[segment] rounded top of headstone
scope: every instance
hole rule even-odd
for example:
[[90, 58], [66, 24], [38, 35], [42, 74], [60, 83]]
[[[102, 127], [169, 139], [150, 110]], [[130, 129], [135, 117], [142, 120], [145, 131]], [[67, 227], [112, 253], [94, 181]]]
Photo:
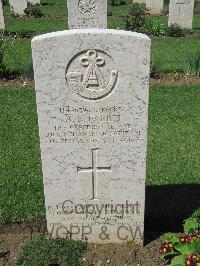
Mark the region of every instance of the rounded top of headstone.
[[32, 42], [38, 41], [51, 38], [61, 37], [74, 34], [102, 34], [102, 35], [106, 34], [121, 35], [122, 37], [129, 36], [134, 37], [137, 39], [145, 40], [150, 42], [151, 40], [147, 35], [140, 33], [128, 31], [121, 30], [107, 29], [94, 29], [90, 28], [92, 29], [77, 29], [61, 31], [49, 33], [37, 36], [32, 39]]

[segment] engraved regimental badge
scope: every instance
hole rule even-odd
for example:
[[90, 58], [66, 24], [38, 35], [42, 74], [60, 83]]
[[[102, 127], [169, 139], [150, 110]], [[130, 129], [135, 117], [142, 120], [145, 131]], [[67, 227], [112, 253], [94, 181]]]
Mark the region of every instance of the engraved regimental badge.
[[78, 5], [79, 10], [82, 14], [86, 14], [89, 15], [94, 14], [95, 8], [96, 8], [95, 3], [95, 1], [93, 0], [79, 0]]
[[113, 60], [109, 55], [104, 52], [97, 50], [89, 50], [82, 52], [72, 58], [69, 63], [66, 70], [66, 78], [68, 86], [77, 94], [81, 97], [85, 99], [92, 100], [98, 100], [103, 98], [111, 94], [115, 87], [117, 82], [118, 74], [118, 70], [116, 70], [116, 66]]

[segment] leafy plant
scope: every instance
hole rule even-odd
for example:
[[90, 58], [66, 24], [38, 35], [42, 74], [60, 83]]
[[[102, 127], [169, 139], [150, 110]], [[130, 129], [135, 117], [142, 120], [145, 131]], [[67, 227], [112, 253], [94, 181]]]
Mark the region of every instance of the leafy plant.
[[17, 31], [0, 30], [0, 34], [3, 34], [5, 36], [10, 36], [20, 38], [20, 37], [23, 38], [28, 38], [32, 37], [35, 33], [36, 35], [35, 31], [20, 29], [16, 32]]
[[183, 63], [183, 67], [182, 68], [185, 74], [188, 75], [194, 75], [199, 77], [200, 75], [200, 51], [199, 49], [195, 49], [197, 50], [192, 51], [186, 55], [186, 57]]
[[115, 6], [126, 5], [126, 1], [124, 0], [110, 0], [110, 4], [111, 6]]
[[145, 8], [144, 5], [138, 4], [139, 3], [134, 3], [129, 10], [128, 15], [124, 16], [124, 29], [130, 31], [136, 31], [138, 32], [140, 28], [144, 26], [147, 14], [148, 9]]
[[119, 0], [119, 4], [122, 5], [126, 5], [126, 1], [124, 0]]
[[143, 33], [154, 36], [162, 36], [166, 35], [166, 29], [165, 25], [161, 23], [161, 22], [155, 19], [149, 19], [151, 20], [146, 20], [143, 26], [144, 27], [141, 27], [139, 31], [142, 33]]
[[158, 76], [158, 70], [160, 65], [160, 61], [158, 59], [154, 60], [155, 59], [151, 58], [150, 67], [150, 77], [153, 78], [157, 78]]
[[116, 0], [110, 0], [111, 7], [112, 6], [116, 6]]
[[27, 65], [24, 70], [24, 74], [23, 72], [25, 78], [29, 80], [33, 80], [34, 78], [33, 62], [32, 60], [31, 60]]
[[28, 6], [24, 11], [26, 15], [36, 17], [40, 17], [44, 16], [44, 15], [39, 7], [35, 6], [36, 7]]
[[184, 37], [184, 32], [182, 28], [181, 29], [180, 25], [176, 24], [171, 24], [167, 29], [167, 35], [171, 37]]
[[168, 233], [164, 235], [164, 238], [166, 242], [162, 244], [160, 248], [160, 253], [164, 255], [162, 256], [165, 258], [169, 258], [171, 262], [170, 266], [186, 266], [184, 265], [192, 266], [196, 266], [200, 265], [200, 223], [198, 218], [190, 218], [186, 220], [185, 220], [183, 225], [184, 229], [184, 235], [183, 235], [179, 237], [176, 235], [172, 233]]
[[4, 37], [5, 37], [3, 30], [1, 33], [0, 31], [0, 77], [1, 79], [6, 78], [10, 78], [10, 77], [18, 75], [19, 73], [18, 71], [12, 72], [14, 71], [10, 71], [6, 65], [6, 58], [7, 54], [9, 51], [10, 45], [11, 47], [14, 42], [14, 38], [12, 42], [8, 44]]
[[9, 6], [9, 1], [7, 0], [2, 0], [2, 4], [7, 6], [8, 4]]
[[54, 265], [65, 265], [76, 266], [80, 265], [79, 259], [86, 250], [88, 246], [84, 242], [80, 241], [71, 240], [65, 239], [48, 239], [40, 237], [41, 238], [35, 238], [27, 242], [23, 248], [22, 247], [21, 253], [17, 261], [16, 265], [35, 265], [39, 266]]
[[5, 57], [6, 45], [4, 39], [0, 39], [0, 78], [3, 78], [5, 75], [6, 70], [5, 61]]

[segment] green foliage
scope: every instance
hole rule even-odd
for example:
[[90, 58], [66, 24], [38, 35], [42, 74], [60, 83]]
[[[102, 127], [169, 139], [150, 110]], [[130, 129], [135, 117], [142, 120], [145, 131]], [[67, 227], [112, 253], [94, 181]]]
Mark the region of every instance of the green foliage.
[[127, 15], [123, 17], [124, 21], [124, 29], [130, 31], [136, 31], [138, 32], [140, 28], [144, 26], [147, 14], [147, 10], [149, 10], [145, 8], [144, 5], [138, 4], [139, 3], [134, 3], [130, 8]]
[[0, 35], [0, 77], [1, 79], [6, 78], [12, 78], [14, 76], [19, 75], [19, 71], [10, 71], [6, 64], [6, 59], [9, 52], [10, 48], [14, 42], [14, 38], [13, 41], [10, 43], [6, 42], [4, 34], [4, 32], [1, 32]]
[[126, 1], [124, 0], [110, 0], [109, 3], [111, 6], [115, 6], [126, 5]]
[[5, 75], [6, 71], [5, 60], [6, 48], [6, 44], [3, 38], [2, 37], [1, 35], [0, 42], [0, 78], [3, 78]]
[[76, 266], [80, 265], [79, 259], [86, 250], [87, 249], [87, 245], [81, 241], [70, 240], [66, 239], [53, 239], [39, 238], [35, 238], [35, 239], [28, 241], [22, 249], [18, 260], [16, 264], [19, 265], [35, 265], [39, 266], [54, 265], [63, 265]]
[[126, 1], [124, 0], [119, 0], [119, 5], [122, 5], [120, 6], [125, 5], [126, 5]]
[[35, 17], [39, 18], [43, 16], [44, 16], [44, 15], [39, 7], [35, 6], [36, 7], [28, 6], [24, 11], [26, 15]]
[[34, 78], [33, 62], [32, 60], [31, 60], [27, 65], [25, 68], [24, 73], [23, 73], [25, 78], [29, 80], [33, 80]]
[[34, 34], [35, 36], [35, 32], [31, 30], [28, 30], [20, 29], [16, 32], [16, 36], [18, 37], [25, 38], [29, 38], [33, 37]]
[[185, 266], [186, 265], [185, 262], [185, 256], [184, 255], [180, 255], [175, 257], [174, 257], [171, 262], [171, 266]]
[[166, 241], [171, 243], [174, 244], [180, 241], [179, 240], [179, 239], [175, 234], [171, 233], [166, 233], [164, 236], [164, 238]]
[[188, 53], [187, 54], [185, 60], [184, 60], [182, 68], [185, 74], [188, 75], [200, 76], [200, 49], [197, 49]]
[[162, 36], [166, 35], [166, 28], [164, 24], [159, 21], [155, 19], [149, 19], [151, 20], [146, 20], [143, 26], [138, 30], [142, 33], [144, 33], [148, 35], [157, 36]]
[[150, 64], [150, 77], [152, 78], [156, 78], [158, 74], [158, 70], [160, 65], [160, 61], [158, 59], [154, 60], [152, 56]]
[[181, 29], [180, 25], [176, 24], [171, 24], [167, 29], [167, 35], [171, 37], [184, 37], [184, 32], [182, 28]]
[[3, 34], [4, 36], [8, 36], [20, 38], [20, 37], [23, 38], [31, 38], [35, 33], [34, 31], [28, 30], [19, 29], [16, 33], [16, 31], [0, 30], [0, 34]]
[[185, 234], [180, 237], [172, 233], [168, 233], [164, 235], [165, 243], [161, 245], [160, 252], [164, 256], [162, 257], [167, 257], [171, 258], [171, 266], [197, 265], [197, 263], [200, 263], [200, 223], [199, 218], [190, 218], [186, 220], [185, 220], [183, 225], [184, 229], [184, 233]]
[[189, 234], [200, 231], [200, 225], [198, 221], [198, 218], [189, 218], [185, 220], [183, 225], [184, 231], [185, 234]]
[[198, 239], [193, 239], [193, 243], [192, 241], [194, 251], [196, 252], [194, 253], [200, 254], [200, 240]]
[[2, 4], [6, 6], [10, 5], [9, 4], [9, 1], [7, 0], [2, 0]]

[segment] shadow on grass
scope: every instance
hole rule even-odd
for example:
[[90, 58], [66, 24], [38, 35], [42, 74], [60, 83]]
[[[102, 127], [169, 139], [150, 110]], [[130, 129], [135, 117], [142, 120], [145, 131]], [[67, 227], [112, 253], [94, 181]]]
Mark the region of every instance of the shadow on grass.
[[162, 234], [168, 232], [183, 232], [182, 224], [184, 220], [192, 215], [200, 206], [200, 185], [189, 185], [169, 185], [147, 186], [146, 189], [146, 194], [145, 227], [145, 242], [146, 244], [160, 236]]

